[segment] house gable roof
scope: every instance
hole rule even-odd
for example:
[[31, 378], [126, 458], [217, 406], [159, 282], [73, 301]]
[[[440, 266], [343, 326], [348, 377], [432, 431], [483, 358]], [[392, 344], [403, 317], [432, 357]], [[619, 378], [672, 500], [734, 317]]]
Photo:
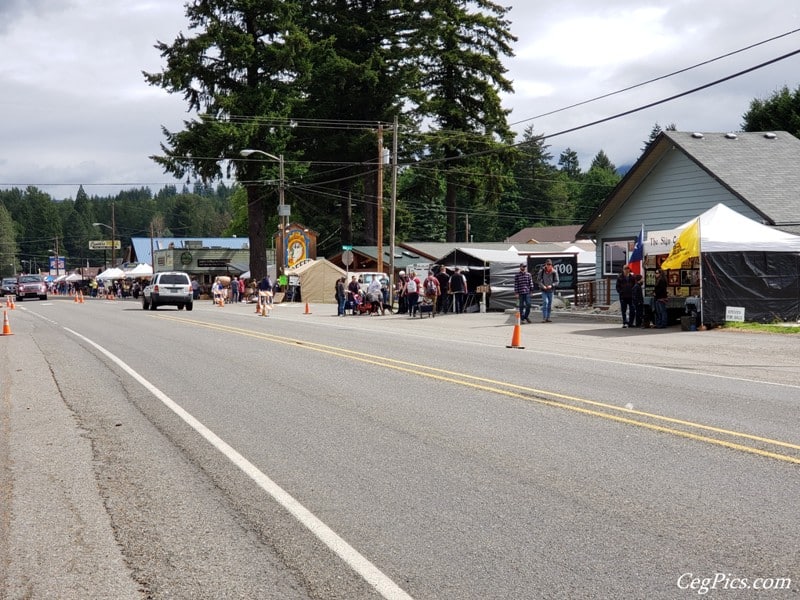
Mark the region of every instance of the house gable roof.
[[564, 242], [574, 242], [580, 227], [579, 225], [567, 225], [565, 226], [529, 227], [524, 228], [506, 239], [506, 242], [526, 244], [531, 243]]
[[760, 216], [765, 223], [789, 231], [800, 226], [800, 140], [785, 131], [767, 132], [743, 132], [734, 134], [663, 131], [652, 143], [607, 198], [578, 232], [578, 237], [593, 237], [630, 198], [667, 153], [677, 149]]

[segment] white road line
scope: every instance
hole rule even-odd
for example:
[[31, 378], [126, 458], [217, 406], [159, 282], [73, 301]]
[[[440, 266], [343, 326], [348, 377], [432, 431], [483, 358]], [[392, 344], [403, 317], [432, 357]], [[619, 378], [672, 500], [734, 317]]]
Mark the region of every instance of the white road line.
[[368, 560], [287, 492], [189, 413], [116, 356], [96, 343], [71, 329], [65, 327], [64, 329], [92, 346], [111, 360], [138, 382], [222, 453], [318, 538], [367, 582], [383, 597], [389, 600], [412, 600], [411, 596], [402, 589]]

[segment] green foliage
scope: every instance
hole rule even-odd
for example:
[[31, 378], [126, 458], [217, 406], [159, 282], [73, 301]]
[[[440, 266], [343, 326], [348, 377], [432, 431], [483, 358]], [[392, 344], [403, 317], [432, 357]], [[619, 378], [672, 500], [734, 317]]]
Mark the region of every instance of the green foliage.
[[422, 0], [415, 3], [416, 17], [409, 37], [411, 56], [419, 61], [419, 96], [415, 97], [418, 117], [431, 119], [440, 129], [430, 140], [430, 154], [443, 158], [441, 169], [446, 182], [445, 201], [448, 219], [446, 240], [455, 241], [457, 237], [459, 207], [467, 200], [484, 194], [486, 205], [496, 206], [502, 196], [515, 153], [502, 151], [513, 137], [507, 123], [508, 111], [501, 106], [500, 92], [513, 92], [512, 82], [505, 76], [507, 70], [502, 63], [502, 57], [514, 55], [510, 44], [517, 39], [509, 31], [510, 23], [504, 18], [509, 9], [485, 0], [470, 2], [463, 0]]
[[[275, 154], [283, 154], [289, 138], [288, 127], [277, 125], [288, 123], [288, 118], [303, 102], [303, 85], [309, 78], [308, 58], [309, 42], [296, 17], [302, 8], [303, 2], [271, 0], [241, 2], [237, 0], [197, 0], [186, 5], [186, 12], [194, 37], [179, 35], [171, 45], [162, 42], [157, 45], [167, 65], [161, 73], [145, 73], [146, 82], [171, 92], [182, 94], [190, 110], [199, 113], [199, 118], [184, 123], [185, 129], [179, 132], [164, 131], [167, 142], [162, 145], [163, 155], [151, 157], [167, 171], [181, 178], [188, 174], [197, 176], [204, 182], [220, 179], [234, 170], [248, 189], [248, 232], [251, 250], [250, 263], [253, 276], [259, 278], [266, 274], [265, 214], [274, 213], [277, 202], [273, 195], [265, 196], [260, 190], [262, 177], [274, 170], [274, 162], [262, 156], [243, 159], [239, 151], [246, 148], [263, 149]], [[176, 224], [183, 228], [195, 227], [182, 217]]]
[[0, 206], [0, 273], [4, 277], [10, 276], [18, 270], [16, 235], [13, 221], [9, 212], [1, 203]]
[[800, 86], [791, 93], [787, 85], [776, 91], [768, 99], [755, 99], [751, 101], [750, 108], [743, 116], [744, 121], [741, 128], [746, 132], [769, 131], [786, 131], [796, 137], [800, 137]]
[[577, 222], [586, 222], [620, 181], [621, 177], [616, 172], [616, 168], [608, 159], [604, 153], [600, 151], [588, 172], [581, 177], [581, 189], [573, 218]]

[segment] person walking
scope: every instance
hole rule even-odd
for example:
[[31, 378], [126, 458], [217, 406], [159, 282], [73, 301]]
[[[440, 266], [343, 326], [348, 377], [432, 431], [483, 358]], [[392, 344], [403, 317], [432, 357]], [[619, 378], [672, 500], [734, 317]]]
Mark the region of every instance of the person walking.
[[433, 271], [428, 271], [428, 275], [423, 283], [423, 290], [426, 301], [426, 303], [430, 303], [431, 309], [431, 317], [435, 317], [437, 309], [437, 303], [440, 293], [439, 282], [433, 273]]
[[524, 262], [519, 265], [519, 272], [515, 274], [514, 281], [514, 291], [518, 298], [518, 309], [521, 322], [531, 323], [529, 316], [531, 308], [531, 293], [533, 285], [533, 280], [531, 275], [527, 270], [527, 266]]
[[265, 305], [272, 305], [273, 289], [273, 284], [268, 274], [263, 277], [263, 278], [258, 285], [258, 293], [259, 303], [263, 303]]
[[239, 303], [239, 279], [235, 276], [231, 282], [230, 285], [231, 296], [230, 301], [233, 303]]
[[452, 295], [454, 303], [454, 313], [459, 314], [463, 313], [465, 301], [468, 291], [466, 278], [461, 272], [459, 267], [455, 267], [454, 271], [449, 280], [449, 293]]
[[617, 279], [616, 284], [616, 290], [618, 294], [622, 316], [622, 328], [632, 327], [634, 321], [633, 292], [633, 288], [635, 284], [635, 279], [632, 274], [629, 266], [625, 265]]
[[554, 268], [551, 260], [547, 259], [544, 266], [538, 273], [537, 282], [542, 294], [542, 322], [548, 323], [552, 322], [550, 318], [551, 314], [554, 290], [559, 284], [559, 278], [558, 273]]

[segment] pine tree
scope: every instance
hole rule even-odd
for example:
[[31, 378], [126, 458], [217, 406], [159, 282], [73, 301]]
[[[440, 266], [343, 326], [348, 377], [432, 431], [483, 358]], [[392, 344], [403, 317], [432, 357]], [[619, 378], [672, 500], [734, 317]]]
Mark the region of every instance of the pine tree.
[[18, 263], [16, 261], [17, 250], [16, 235], [13, 222], [10, 214], [3, 204], [0, 204], [0, 272], [4, 278], [13, 275], [17, 270]]
[[244, 159], [240, 155], [241, 149], [254, 148], [275, 155], [283, 154], [289, 137], [289, 117], [302, 101], [302, 90], [309, 72], [307, 61], [308, 39], [295, 22], [295, 15], [302, 7], [302, 1], [274, 0], [243, 2], [232, 0], [196, 0], [185, 7], [190, 29], [197, 33], [192, 37], [179, 35], [171, 45], [161, 42], [156, 44], [167, 64], [160, 73], [145, 73], [146, 82], [171, 92], [183, 94], [190, 110], [199, 113], [199, 118], [185, 122], [184, 131], [174, 132], [163, 129], [167, 141], [162, 145], [163, 155], [151, 157], [167, 171], [181, 178], [194, 175], [205, 182], [224, 177], [222, 162], [226, 158], [246, 187], [248, 195], [248, 232], [250, 240], [250, 265], [253, 276], [258, 279], [266, 275], [266, 214], [276, 214], [277, 189], [273, 188], [266, 192], [262, 179], [277, 180], [275, 162], [261, 156]]
[[486, 204], [496, 204], [502, 196], [509, 165], [513, 163], [514, 152], [501, 150], [513, 138], [507, 123], [508, 110], [502, 109], [500, 92], [513, 92], [512, 82], [506, 77], [501, 58], [513, 55], [510, 44], [517, 39], [509, 31], [510, 22], [504, 18], [509, 9], [486, 0], [421, 0], [414, 3], [417, 13], [414, 32], [410, 35], [412, 56], [420, 65], [420, 90], [422, 94], [418, 102], [418, 112], [421, 118], [430, 118], [439, 128], [431, 144], [430, 155], [441, 159], [441, 168], [446, 182], [445, 200], [448, 216], [447, 241], [456, 241], [459, 204], [469, 203], [469, 197], [482, 196]]

